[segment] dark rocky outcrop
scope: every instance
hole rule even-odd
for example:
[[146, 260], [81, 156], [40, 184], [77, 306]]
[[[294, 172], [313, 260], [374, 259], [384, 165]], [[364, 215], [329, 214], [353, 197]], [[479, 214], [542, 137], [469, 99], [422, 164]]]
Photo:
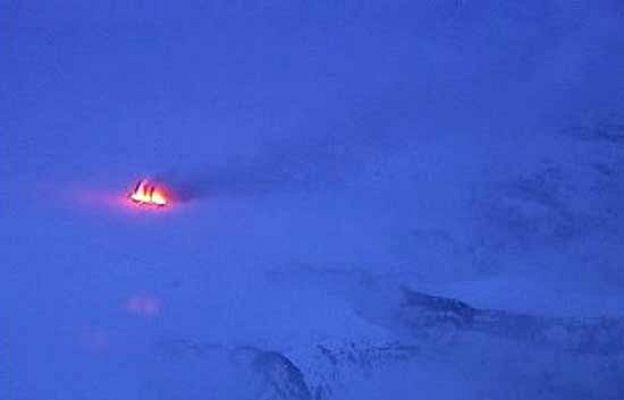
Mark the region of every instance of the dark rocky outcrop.
[[570, 351], [605, 355], [624, 353], [624, 321], [617, 318], [602, 317], [570, 318], [541, 316], [518, 313], [508, 311], [476, 308], [456, 299], [429, 295], [402, 287], [403, 297], [397, 316], [402, 324], [415, 334], [434, 331], [455, 332], [471, 332], [489, 335], [507, 339], [533, 343]]

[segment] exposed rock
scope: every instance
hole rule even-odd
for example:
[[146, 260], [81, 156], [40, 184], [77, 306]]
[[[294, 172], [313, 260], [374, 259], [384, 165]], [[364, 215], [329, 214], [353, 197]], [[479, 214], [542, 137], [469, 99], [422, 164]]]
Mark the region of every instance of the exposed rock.
[[624, 352], [624, 320], [606, 317], [584, 318], [562, 318], [530, 315], [506, 311], [475, 308], [457, 299], [429, 295], [403, 288], [404, 301], [400, 305], [400, 309], [397, 315], [401, 322], [417, 335], [432, 330], [438, 331], [451, 329], [457, 332], [475, 332], [515, 340], [534, 343], [570, 351], [605, 355]]
[[242, 360], [249, 365], [255, 378], [254, 382], [255, 399], [270, 400], [311, 400], [312, 396], [310, 390], [305, 381], [303, 373], [300, 370], [290, 359], [283, 354], [277, 351], [267, 351], [249, 347], [244, 347], [233, 350], [234, 355], [239, 361]]

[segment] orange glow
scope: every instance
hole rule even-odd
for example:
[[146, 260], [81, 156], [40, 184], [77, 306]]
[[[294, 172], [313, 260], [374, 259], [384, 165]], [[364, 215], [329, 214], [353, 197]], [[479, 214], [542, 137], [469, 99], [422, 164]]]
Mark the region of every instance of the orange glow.
[[134, 190], [130, 196], [130, 199], [140, 204], [146, 204], [160, 206], [165, 206], [169, 203], [167, 195], [163, 189], [153, 184], [150, 184], [147, 180], [143, 179], [136, 186]]

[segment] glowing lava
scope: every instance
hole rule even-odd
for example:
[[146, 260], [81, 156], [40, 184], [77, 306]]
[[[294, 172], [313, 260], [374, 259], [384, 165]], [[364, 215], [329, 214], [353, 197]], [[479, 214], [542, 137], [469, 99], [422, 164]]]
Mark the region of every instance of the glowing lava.
[[164, 206], [168, 205], [169, 201], [166, 193], [163, 188], [157, 186], [149, 182], [145, 179], [142, 179], [136, 186], [134, 190], [130, 195], [130, 199], [135, 202], [141, 204], [153, 205], [158, 206]]

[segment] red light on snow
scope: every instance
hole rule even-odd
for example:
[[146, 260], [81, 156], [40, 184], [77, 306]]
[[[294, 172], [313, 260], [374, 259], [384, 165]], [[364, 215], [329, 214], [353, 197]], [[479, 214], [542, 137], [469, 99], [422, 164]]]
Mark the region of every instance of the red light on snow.
[[137, 183], [134, 190], [130, 195], [130, 199], [138, 204], [142, 204], [160, 206], [165, 206], [169, 204], [169, 200], [166, 192], [163, 188], [153, 184], [144, 179]]
[[127, 312], [138, 316], [147, 317], [154, 317], [160, 314], [162, 307], [160, 299], [156, 297], [148, 295], [136, 295], [129, 298], [126, 302], [124, 307]]

